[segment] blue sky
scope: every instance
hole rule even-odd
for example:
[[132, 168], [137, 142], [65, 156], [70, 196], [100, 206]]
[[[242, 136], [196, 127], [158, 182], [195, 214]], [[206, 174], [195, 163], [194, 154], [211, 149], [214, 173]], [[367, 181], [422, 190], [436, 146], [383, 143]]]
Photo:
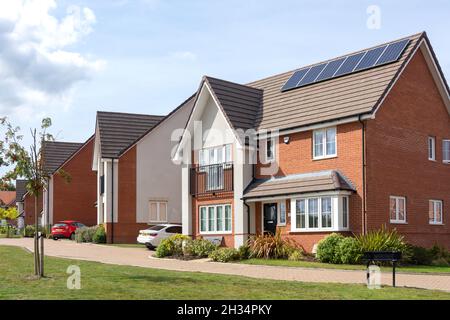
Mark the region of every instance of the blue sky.
[[[211, 1], [113, 0], [41, 0], [49, 5], [43, 14], [61, 22], [68, 14], [68, 8], [78, 8], [83, 14], [75, 29], [67, 28], [45, 29], [39, 43], [52, 39], [51, 44], [44, 46], [50, 62], [37, 66], [32, 74], [17, 71], [14, 76], [15, 87], [0, 88], [0, 112], [9, 115], [11, 120], [25, 129], [38, 124], [41, 117], [50, 115], [54, 124], [52, 131], [57, 134], [58, 140], [83, 141], [93, 133], [96, 110], [154, 114], [167, 114], [196, 90], [203, 74], [209, 75], [241, 83], [245, 83], [380, 43], [426, 30], [446, 76], [450, 76], [450, 43], [447, 38], [450, 27], [450, 3], [446, 1], [252, 1]], [[380, 10], [380, 29], [367, 28], [367, 7], [375, 4]], [[10, 98], [11, 90], [20, 90], [22, 82], [29, 86], [30, 94]], [[1, 59], [2, 53], [0, 49], [0, 65], [15, 64], [15, 59]], [[58, 61], [54, 53], [60, 51], [71, 53]], [[32, 38], [23, 31], [21, 44]], [[58, 37], [57, 32], [66, 32], [63, 37]], [[0, 17], [0, 37], [3, 22]], [[17, 17], [11, 20], [16, 24]], [[7, 95], [2, 101], [1, 95]], [[35, 103], [34, 97], [40, 101]]]

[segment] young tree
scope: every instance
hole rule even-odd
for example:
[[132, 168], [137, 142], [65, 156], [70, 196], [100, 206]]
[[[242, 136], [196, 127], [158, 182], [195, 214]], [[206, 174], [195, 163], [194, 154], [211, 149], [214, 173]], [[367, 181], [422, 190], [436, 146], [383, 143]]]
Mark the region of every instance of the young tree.
[[30, 129], [31, 137], [31, 143], [28, 148], [23, 145], [23, 136], [20, 132], [20, 128], [13, 126], [6, 117], [0, 119], [0, 127], [4, 133], [4, 137], [0, 142], [0, 168], [5, 167], [7, 171], [0, 179], [0, 185], [4, 185], [10, 183], [18, 178], [25, 178], [28, 182], [26, 186], [29, 193], [35, 197], [35, 229], [34, 244], [35, 266], [35, 274], [39, 277], [43, 276], [43, 259], [41, 259], [39, 252], [39, 237], [38, 232], [39, 228], [38, 211], [38, 197], [47, 185], [48, 180], [44, 171], [42, 157], [42, 147], [45, 141], [54, 141], [53, 136], [47, 132], [52, 123], [50, 118], [44, 118], [41, 123], [41, 127], [39, 131], [36, 129]]

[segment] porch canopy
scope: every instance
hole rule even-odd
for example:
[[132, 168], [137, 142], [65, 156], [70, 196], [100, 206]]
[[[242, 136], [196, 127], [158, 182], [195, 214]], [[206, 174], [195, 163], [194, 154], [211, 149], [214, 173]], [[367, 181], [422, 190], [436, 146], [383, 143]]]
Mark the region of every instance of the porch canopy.
[[336, 170], [329, 170], [325, 171], [322, 171], [291, 175], [280, 177], [275, 177], [267, 179], [254, 179], [252, 183], [245, 189], [243, 199], [250, 201], [259, 201], [268, 198], [280, 197], [292, 195], [298, 195], [308, 193], [312, 193], [330, 191], [355, 191], [355, 189], [351, 183], [343, 174]]

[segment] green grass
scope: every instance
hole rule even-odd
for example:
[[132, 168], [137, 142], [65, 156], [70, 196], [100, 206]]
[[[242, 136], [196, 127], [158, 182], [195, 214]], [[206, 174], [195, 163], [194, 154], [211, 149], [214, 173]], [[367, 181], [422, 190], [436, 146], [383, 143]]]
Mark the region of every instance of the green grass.
[[[0, 246], [0, 299], [156, 299], [310, 299], [446, 299], [450, 299], [450, 293], [426, 290], [384, 287], [378, 290], [371, 290], [362, 285], [352, 285], [308, 283], [254, 279], [243, 277], [198, 273], [169, 271], [156, 269], [110, 265], [93, 262], [47, 257], [45, 267], [47, 277], [40, 280], [31, 277], [33, 270], [33, 255], [20, 248], [5, 246]], [[79, 265], [81, 272], [81, 290], [70, 290], [66, 288], [67, 277], [66, 270], [69, 265]]]
[[[336, 264], [332, 264], [309, 261], [293, 261], [278, 259], [249, 259], [247, 260], [243, 260], [239, 263], [248, 264], [259, 265], [282, 266], [294, 267], [315, 268], [335, 269], [350, 270], [365, 270], [367, 266], [363, 265], [354, 265]], [[428, 266], [402, 266], [395, 269], [399, 272], [428, 273], [450, 273], [450, 267]], [[393, 267], [382, 267], [382, 271], [391, 271]]]

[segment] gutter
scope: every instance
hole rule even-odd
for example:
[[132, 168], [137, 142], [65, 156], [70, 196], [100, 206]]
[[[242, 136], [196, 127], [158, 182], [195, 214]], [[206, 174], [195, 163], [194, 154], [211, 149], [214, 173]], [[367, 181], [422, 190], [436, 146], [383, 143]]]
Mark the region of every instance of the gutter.
[[366, 195], [366, 148], [365, 139], [366, 123], [359, 116], [359, 122], [361, 123], [362, 129], [361, 137], [362, 139], [362, 182], [363, 186], [362, 203], [362, 233], [363, 235], [367, 233], [367, 224]]

